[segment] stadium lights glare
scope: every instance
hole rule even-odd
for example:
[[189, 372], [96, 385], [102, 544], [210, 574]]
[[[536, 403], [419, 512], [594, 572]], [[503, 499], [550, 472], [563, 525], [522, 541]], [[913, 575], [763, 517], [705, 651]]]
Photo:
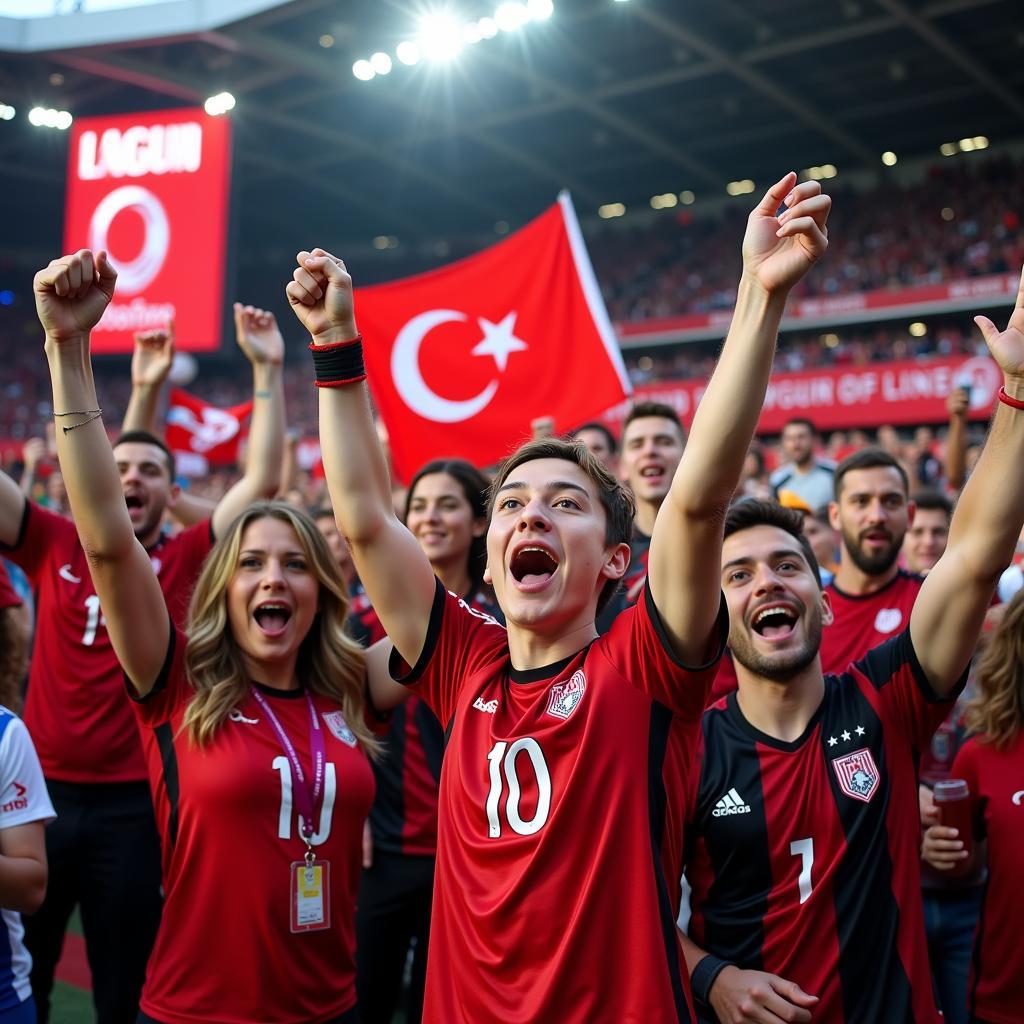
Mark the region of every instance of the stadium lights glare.
[[462, 29], [455, 17], [448, 12], [440, 11], [425, 15], [420, 21], [420, 31], [417, 39], [422, 55], [428, 59], [441, 62], [450, 60], [457, 56], [463, 46]]
[[494, 38], [498, 33], [498, 27], [494, 19], [490, 17], [481, 17], [477, 23], [482, 39], [489, 39]]
[[690, 205], [694, 203], [695, 199], [695, 195], [693, 191], [689, 190], [683, 190], [679, 195], [680, 202], [685, 205]]
[[543, 21], [548, 19], [554, 14], [554, 5], [552, 0], [527, 0], [527, 11], [530, 18], [535, 21]]
[[726, 191], [729, 196], [737, 196], [747, 194], [753, 192], [756, 184], [750, 179], [743, 179], [736, 181], [731, 181], [726, 186]]
[[16, 111], [14, 107], [4, 103], [0, 103], [0, 120], [9, 121], [15, 117]]
[[370, 57], [369, 62], [375, 73], [379, 75], [387, 75], [392, 69], [392, 61], [389, 55], [380, 51], [375, 53]]
[[657, 195], [651, 197], [650, 204], [653, 209], [668, 209], [676, 206], [678, 202], [678, 198], [675, 193], [665, 193]]
[[926, 323], [921, 322], [914, 322], [909, 325], [908, 331], [912, 337], [922, 337], [926, 335], [927, 331]]
[[355, 77], [362, 81], [369, 81], [375, 77], [376, 73], [368, 60], [360, 59], [355, 62], [352, 67], [352, 72]]
[[73, 117], [68, 111], [58, 110], [51, 108], [34, 107], [29, 112], [28, 119], [32, 126], [54, 128], [60, 130], [67, 130], [73, 122]]
[[390, 235], [380, 235], [374, 237], [373, 242], [374, 249], [385, 250], [397, 248], [399, 243], [397, 237]]
[[469, 22], [462, 26], [462, 36], [465, 43], [472, 45], [479, 43], [483, 38], [478, 22]]
[[886, 151], [881, 156], [882, 163], [886, 166], [894, 166], [897, 162], [898, 159], [896, 154], [891, 151]]
[[326, 33], [319, 36], [319, 45], [324, 48], [329, 48], [333, 47], [335, 41], [333, 35]]
[[413, 66], [418, 63], [421, 57], [420, 50], [416, 43], [406, 40], [398, 44], [396, 51], [396, 56], [401, 63], [407, 66]]
[[604, 219], [610, 219], [623, 216], [626, 212], [626, 208], [624, 204], [616, 202], [602, 205], [598, 210], [598, 215]]
[[948, 157], [954, 155], [958, 152], [959, 148], [956, 143], [946, 142], [939, 147], [941, 155]]
[[952, 221], [955, 217], [955, 213], [953, 209], [947, 206], [941, 210], [940, 215], [943, 220], [947, 222]]
[[806, 169], [801, 172], [801, 176], [807, 179], [814, 180], [828, 179], [836, 176], [837, 170], [835, 166], [831, 164], [827, 164], [819, 166], [813, 166]]
[[232, 94], [228, 92], [222, 92], [209, 97], [204, 104], [204, 108], [207, 114], [213, 116], [218, 116], [223, 115], [234, 108], [236, 101]]
[[499, 29], [506, 32], [516, 31], [530, 20], [530, 15], [525, 4], [510, 0], [499, 5], [494, 14], [494, 19]]

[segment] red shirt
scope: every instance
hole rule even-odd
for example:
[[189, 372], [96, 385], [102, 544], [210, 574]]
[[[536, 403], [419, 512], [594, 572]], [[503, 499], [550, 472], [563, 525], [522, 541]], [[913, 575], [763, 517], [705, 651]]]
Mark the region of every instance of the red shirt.
[[[19, 541], [6, 555], [26, 572], [37, 594], [36, 632], [24, 716], [47, 778], [74, 783], [108, 783], [146, 780], [146, 769], [135, 720], [124, 699], [122, 672], [112, 647], [74, 523], [27, 501]], [[205, 521], [173, 537], [162, 537], [149, 553], [175, 623], [184, 622], [191, 590], [212, 542], [210, 523]]]
[[[484, 1021], [591, 1024], [595, 1021], [691, 1021], [693, 1016], [674, 923], [679, 903], [684, 783], [693, 766], [697, 727], [715, 664], [689, 670], [673, 659], [650, 594], [620, 614], [609, 632], [560, 663], [524, 673], [512, 670], [505, 628], [470, 608], [439, 586], [420, 663], [400, 681], [413, 684], [450, 735], [441, 778], [439, 839], [424, 1012], [425, 1024], [479, 1024]], [[728, 629], [723, 615], [719, 628], [723, 643]]]
[[[193, 692], [183, 672], [184, 634], [173, 633], [167, 666], [149, 696], [133, 705], [146, 734], [146, 752], [157, 818], [164, 849], [166, 901], [140, 1004], [146, 1014], [167, 1024], [314, 1024], [337, 1017], [355, 1004], [354, 909], [360, 868], [362, 827], [373, 797], [373, 772], [334, 702], [313, 693], [312, 698], [325, 726], [326, 759], [323, 803], [313, 841], [318, 860], [330, 862], [331, 928], [297, 934], [290, 933], [290, 865], [304, 856], [287, 755], [256, 700], [249, 693], [204, 749], [195, 748], [182, 728], [183, 714]], [[312, 770], [309, 712], [302, 692], [261, 689], [289, 737], [306, 772]]]
[[688, 854], [686, 874], [692, 888], [690, 935], [703, 948], [742, 967], [775, 973], [821, 999], [812, 1016], [828, 1024], [863, 1024], [894, 1021], [937, 1024], [920, 897], [918, 805], [915, 760], [954, 701], [934, 696], [905, 632], [871, 652], [839, 677], [826, 676], [824, 698], [803, 735], [789, 743], [760, 732], [743, 717], [735, 694], [721, 700], [703, 716], [701, 777], [691, 793], [687, 823]]
[[1020, 883], [1021, 854], [1024, 849], [1024, 733], [1020, 733], [1008, 750], [1000, 751], [976, 738], [969, 740], [958, 754], [952, 769], [953, 777], [965, 779], [970, 789], [978, 836], [987, 838], [988, 870], [989, 874], [974, 948], [968, 1006], [972, 1015], [995, 1024], [1019, 1024], [1024, 997], [1024, 943], [1021, 939], [1021, 922], [1024, 918], [1024, 890]]
[[23, 603], [21, 599], [12, 587], [7, 569], [0, 560], [0, 610], [13, 607], [20, 607]]
[[878, 591], [864, 595], [853, 595], [843, 592], [832, 582], [825, 589], [831, 599], [834, 616], [833, 624], [824, 628], [820, 650], [822, 670], [825, 674], [844, 672], [849, 665], [880, 644], [895, 636], [908, 627], [912, 608], [924, 578], [899, 570], [893, 579]]

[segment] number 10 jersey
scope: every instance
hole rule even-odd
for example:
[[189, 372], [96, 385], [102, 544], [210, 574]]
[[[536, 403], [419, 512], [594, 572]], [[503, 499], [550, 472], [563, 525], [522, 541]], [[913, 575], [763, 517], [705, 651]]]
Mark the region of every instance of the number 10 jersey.
[[[586, 1024], [605, 1021], [688, 1021], [693, 1019], [674, 923], [679, 901], [684, 783], [693, 763], [699, 720], [717, 660], [691, 670], [673, 659], [658, 613], [647, 589], [635, 607], [622, 612], [609, 632], [561, 663], [521, 673], [511, 668], [506, 630], [438, 586], [425, 646], [417, 665], [399, 677], [400, 661], [391, 670], [435, 711], [449, 738], [441, 775], [438, 852], [424, 1013], [427, 1024], [476, 1024], [484, 1020]], [[724, 611], [718, 627], [722, 644], [728, 631]]]

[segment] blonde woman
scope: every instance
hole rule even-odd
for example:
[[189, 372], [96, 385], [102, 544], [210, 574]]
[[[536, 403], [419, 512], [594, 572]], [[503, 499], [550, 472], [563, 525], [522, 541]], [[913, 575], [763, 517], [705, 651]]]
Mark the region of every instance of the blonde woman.
[[353, 921], [363, 822], [371, 804], [374, 783], [367, 755], [375, 745], [363, 719], [364, 655], [342, 630], [347, 604], [343, 582], [321, 536], [309, 518], [282, 502], [258, 503], [238, 517], [209, 555], [193, 595], [187, 634], [174, 629], [148, 555], [134, 535], [92, 384], [88, 336], [112, 296], [116, 275], [104, 253], [81, 252], [52, 262], [35, 280], [37, 308], [44, 327], [58, 426], [58, 446], [74, 518], [115, 651], [125, 671], [143, 732], [163, 849], [166, 902], [141, 1001], [140, 1022], [226, 1024], [347, 1024], [356, 1020]]
[[[1019, 883], [1021, 853], [1024, 849], [1024, 590], [1013, 597], [1000, 624], [987, 645], [977, 672], [977, 694], [967, 707], [967, 727], [975, 734], [960, 750], [952, 767], [952, 777], [967, 780], [976, 839], [986, 838], [988, 877], [975, 943], [968, 994], [969, 1019], [977, 1024], [1014, 1024], [1021, 1019], [1021, 1005], [1024, 993], [1024, 945], [1020, 940], [1020, 923], [1024, 916], [1024, 891]], [[950, 871], [969, 857], [956, 829], [935, 825], [926, 831], [922, 856], [937, 870]]]

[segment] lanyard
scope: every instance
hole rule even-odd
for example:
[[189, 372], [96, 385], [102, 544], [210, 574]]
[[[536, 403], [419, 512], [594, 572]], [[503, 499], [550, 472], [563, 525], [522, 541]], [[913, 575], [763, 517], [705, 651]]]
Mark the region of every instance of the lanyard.
[[314, 816], [318, 813], [322, 802], [326, 752], [323, 732], [311, 697], [307, 691], [305, 697], [310, 715], [310, 744], [313, 762], [313, 778], [308, 782], [292, 742], [265, 697], [253, 686], [252, 692], [271, 725], [287, 755], [291, 768], [294, 798], [302, 821], [302, 836], [307, 846], [307, 856], [314, 832]]

